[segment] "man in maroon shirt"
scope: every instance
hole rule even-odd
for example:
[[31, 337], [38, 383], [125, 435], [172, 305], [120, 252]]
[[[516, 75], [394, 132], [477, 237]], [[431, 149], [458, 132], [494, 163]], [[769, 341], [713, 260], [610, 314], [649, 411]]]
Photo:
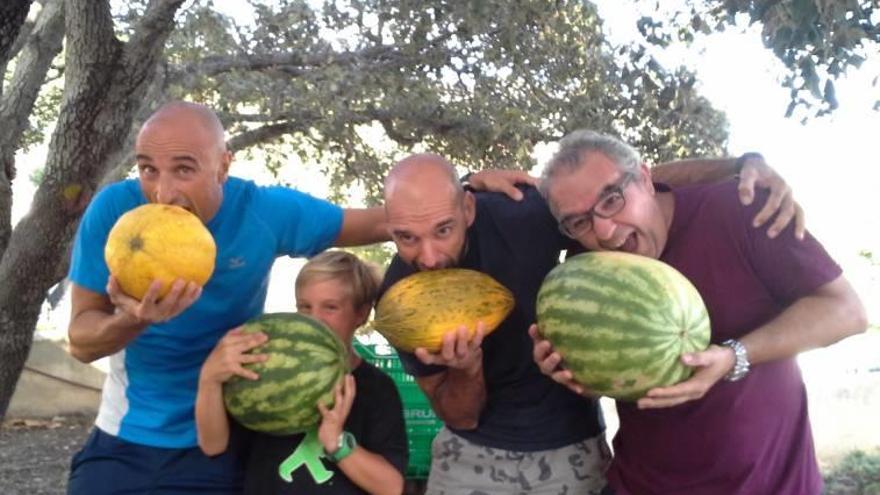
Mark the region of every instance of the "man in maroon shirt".
[[[807, 396], [795, 358], [801, 351], [826, 346], [867, 328], [865, 309], [836, 264], [812, 236], [797, 240], [789, 228], [773, 239], [751, 226], [756, 206], [741, 207], [734, 182], [678, 188], [670, 191], [652, 183], [650, 171], [631, 147], [613, 138], [588, 131], [579, 131], [567, 137], [544, 171], [542, 190], [562, 231], [590, 250], [620, 250], [662, 260], [679, 270], [694, 284], [705, 301], [712, 324], [712, 343], [706, 351], [681, 356], [683, 363], [694, 368], [693, 377], [676, 385], [651, 390], [635, 403], [617, 402], [621, 426], [613, 442], [615, 458], [608, 472], [609, 492], [619, 495], [670, 494], [808, 495], [821, 493], [822, 481], [817, 467], [807, 411]], [[535, 358], [544, 372], [572, 388], [588, 394], [559, 364], [561, 359], [548, 342], [536, 338]]]

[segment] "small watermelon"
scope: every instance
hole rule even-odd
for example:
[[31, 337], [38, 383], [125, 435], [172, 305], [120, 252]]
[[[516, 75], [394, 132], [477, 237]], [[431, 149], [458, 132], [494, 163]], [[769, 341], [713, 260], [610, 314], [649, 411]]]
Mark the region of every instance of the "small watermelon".
[[710, 337], [709, 317], [701, 297], [693, 285], [677, 270], [658, 260], [621, 252], [595, 252], [577, 255], [554, 268], [545, 278], [537, 298], [537, 322], [542, 335], [549, 340], [577, 381], [597, 393], [621, 400], [635, 400], [642, 397], [651, 388], [675, 384], [690, 377], [692, 369], [683, 365], [680, 360], [682, 353], [706, 350]]
[[261, 377], [254, 381], [235, 376], [224, 384], [224, 401], [228, 411], [241, 425], [253, 430], [276, 435], [284, 435], [302, 432], [318, 424], [321, 417], [317, 406], [318, 400], [332, 406], [334, 387], [347, 372], [347, 351], [340, 339], [323, 324], [309, 317], [295, 313], [273, 313], [260, 316], [244, 324], [244, 332], [262, 332], [268, 335], [268, 341], [250, 352], [270, 354], [266, 362], [246, 365]]
[[511, 292], [488, 275], [473, 270], [454, 268], [418, 272], [398, 281], [387, 290], [376, 306], [376, 316], [371, 326], [384, 336], [395, 348], [411, 353], [418, 347], [423, 347], [432, 352], [440, 350], [444, 334], [463, 325], [467, 326], [471, 336], [476, 332], [477, 323], [483, 321], [485, 334], [491, 333], [507, 316], [514, 306], [514, 300]]

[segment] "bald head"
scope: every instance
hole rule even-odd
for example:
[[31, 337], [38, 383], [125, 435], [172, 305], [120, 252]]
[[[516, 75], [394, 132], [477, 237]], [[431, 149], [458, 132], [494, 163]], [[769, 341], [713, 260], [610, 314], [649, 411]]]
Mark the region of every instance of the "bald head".
[[385, 182], [385, 211], [390, 236], [395, 243], [401, 259], [418, 270], [431, 270], [456, 266], [465, 251], [467, 230], [475, 219], [475, 200], [472, 194], [464, 192], [451, 163], [444, 158], [433, 154], [416, 154], [408, 157], [397, 163], [389, 173]]
[[223, 152], [226, 150], [224, 129], [219, 119], [212, 109], [200, 104], [181, 101], [175, 101], [164, 104], [151, 115], [142, 126], [139, 134], [143, 134], [155, 129], [172, 126], [176, 128], [186, 129], [191, 133], [199, 134], [203, 138], [203, 142]]
[[464, 191], [459, 181], [454, 167], [448, 160], [441, 156], [429, 153], [412, 154], [398, 162], [387, 175], [384, 184], [384, 195], [386, 203], [404, 198], [423, 198], [428, 197], [440, 199], [440, 195], [449, 195], [457, 202], [461, 200]]
[[172, 102], [162, 106], [144, 123], [137, 137], [135, 148], [141, 189], [148, 200], [155, 203], [176, 205], [190, 210], [207, 224], [219, 210], [223, 200], [223, 186], [227, 179], [232, 156], [226, 149], [222, 125], [214, 112], [205, 106], [184, 102]]

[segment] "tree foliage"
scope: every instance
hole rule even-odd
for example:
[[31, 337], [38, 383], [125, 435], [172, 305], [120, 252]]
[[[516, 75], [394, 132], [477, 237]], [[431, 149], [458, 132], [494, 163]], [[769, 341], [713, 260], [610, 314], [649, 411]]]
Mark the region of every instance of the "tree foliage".
[[[761, 25], [764, 45], [776, 55], [790, 71], [781, 82], [790, 92], [791, 100], [786, 114], [790, 117], [798, 107], [812, 109], [814, 115], [819, 116], [832, 112], [838, 106], [834, 81], [850, 68], [858, 68], [868, 57], [880, 55], [880, 4], [875, 0], [687, 0], [687, 8], [666, 19], [643, 18], [638, 25], [648, 41], [663, 45], [674, 39], [690, 42], [699, 34], [708, 34], [745, 23]], [[880, 111], [880, 97], [873, 108]]]
[[[724, 118], [693, 90], [694, 76], [684, 69], [666, 70], [639, 47], [624, 47], [615, 52], [606, 44], [595, 9], [585, 2], [501, 1], [474, 2], [361, 0], [323, 3], [288, 0], [276, 2], [249, 1], [253, 19], [230, 17], [209, 1], [197, 2], [179, 14], [177, 28], [166, 45], [166, 57], [157, 74], [155, 99], [150, 108], [167, 99], [183, 98], [204, 102], [216, 107], [230, 132], [230, 146], [237, 151], [255, 147], [269, 151], [270, 167], [286, 161], [286, 154], [322, 163], [338, 194], [354, 182], [375, 198], [385, 170], [402, 152], [422, 148], [445, 154], [465, 168], [501, 167], [530, 168], [535, 143], [554, 140], [573, 129], [586, 126], [623, 135], [655, 160], [722, 153], [727, 130]], [[118, 26], [124, 30], [142, 7], [135, 6], [119, 14]]]

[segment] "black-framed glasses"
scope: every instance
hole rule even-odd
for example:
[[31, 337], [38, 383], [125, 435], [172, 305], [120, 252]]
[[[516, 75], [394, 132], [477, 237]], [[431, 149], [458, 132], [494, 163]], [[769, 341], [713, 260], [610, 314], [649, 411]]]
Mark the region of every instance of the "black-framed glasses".
[[571, 238], [575, 239], [588, 233], [593, 229], [593, 216], [606, 219], [611, 218], [622, 210], [626, 204], [626, 200], [623, 191], [636, 175], [632, 173], [625, 173], [616, 183], [608, 187], [594, 205], [587, 212], [569, 215], [559, 220], [558, 227], [563, 234]]

